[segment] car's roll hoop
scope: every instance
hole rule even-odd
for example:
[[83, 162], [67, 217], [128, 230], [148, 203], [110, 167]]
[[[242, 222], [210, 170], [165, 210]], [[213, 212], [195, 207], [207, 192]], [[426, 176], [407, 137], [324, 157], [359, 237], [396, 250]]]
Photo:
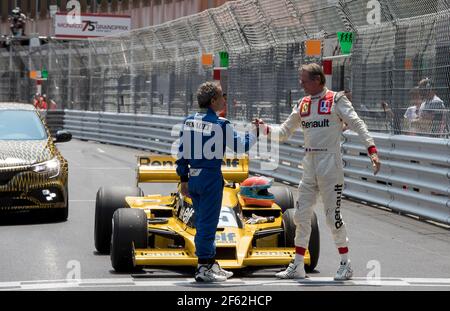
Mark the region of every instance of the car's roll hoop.
[[[175, 163], [176, 159], [171, 156], [153, 155], [137, 155], [137, 184], [142, 183], [168, 183], [179, 182], [180, 179], [176, 172], [176, 165]], [[248, 156], [240, 158], [224, 158], [222, 162], [222, 171], [224, 179], [231, 182], [241, 182], [248, 178], [249, 172], [249, 163]]]

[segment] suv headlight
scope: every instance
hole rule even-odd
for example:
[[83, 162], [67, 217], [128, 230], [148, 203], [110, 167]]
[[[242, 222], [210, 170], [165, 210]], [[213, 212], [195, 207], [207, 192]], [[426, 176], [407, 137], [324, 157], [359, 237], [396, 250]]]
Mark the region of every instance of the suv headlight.
[[47, 173], [49, 174], [49, 178], [53, 178], [59, 175], [60, 171], [60, 162], [56, 157], [48, 161], [37, 164], [32, 166], [32, 170], [35, 172], [40, 173]]

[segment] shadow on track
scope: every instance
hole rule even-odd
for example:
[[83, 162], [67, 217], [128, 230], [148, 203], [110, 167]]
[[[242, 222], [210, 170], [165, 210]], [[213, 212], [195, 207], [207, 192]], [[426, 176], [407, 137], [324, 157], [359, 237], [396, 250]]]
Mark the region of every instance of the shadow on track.
[[55, 220], [55, 215], [54, 217], [53, 211], [39, 210], [33, 211], [25, 211], [3, 212], [0, 213], [0, 226], [9, 226], [32, 225], [55, 224], [67, 222], [65, 221]]

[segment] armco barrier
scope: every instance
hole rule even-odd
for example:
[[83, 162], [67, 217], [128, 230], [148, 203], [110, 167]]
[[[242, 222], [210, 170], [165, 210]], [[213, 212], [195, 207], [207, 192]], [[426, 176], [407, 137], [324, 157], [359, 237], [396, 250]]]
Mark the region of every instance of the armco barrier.
[[[343, 135], [342, 146], [346, 186], [344, 192], [345, 196], [364, 202], [380, 205], [401, 213], [414, 215], [445, 224], [450, 224], [450, 143], [448, 139], [434, 139], [425, 137], [405, 136], [401, 135], [393, 136], [377, 133], [373, 134], [382, 162], [382, 167], [378, 175], [373, 175], [370, 161], [367, 155], [367, 151], [356, 134], [347, 130]], [[173, 142], [177, 137], [177, 131], [172, 132], [174, 125], [181, 123], [182, 118], [165, 116], [76, 111], [66, 110], [64, 114], [64, 128], [72, 132], [74, 138], [96, 141], [138, 148], [160, 153], [169, 153]], [[261, 169], [261, 161], [253, 160], [250, 165], [251, 172], [273, 177], [281, 181], [297, 185], [302, 175], [301, 162], [304, 156], [302, 132], [298, 131], [290, 140], [279, 146], [279, 163], [277, 169], [270, 171]], [[48, 118], [57, 118], [52, 116], [53, 112], [48, 112]]]
[[54, 111], [48, 111], [50, 112], [45, 111], [41, 111], [42, 116], [44, 117], [49, 128], [52, 136], [55, 135], [56, 131], [64, 128], [64, 111], [62, 110], [56, 110]]

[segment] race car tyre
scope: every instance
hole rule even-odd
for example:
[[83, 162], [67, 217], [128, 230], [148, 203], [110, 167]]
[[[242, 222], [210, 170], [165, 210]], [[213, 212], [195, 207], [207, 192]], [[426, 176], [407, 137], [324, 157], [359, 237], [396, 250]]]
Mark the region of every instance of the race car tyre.
[[293, 209], [287, 209], [283, 214], [282, 221], [283, 229], [283, 233], [280, 240], [279, 246], [282, 247], [295, 247], [295, 235], [296, 227], [294, 221], [294, 214], [295, 210]]
[[112, 220], [114, 212], [118, 209], [128, 207], [124, 197], [129, 196], [144, 196], [143, 191], [138, 187], [112, 186], [114, 187], [102, 187], [98, 190], [96, 198], [95, 217], [94, 239], [95, 243], [95, 247], [99, 253], [105, 254], [109, 254], [110, 250], [112, 229]]
[[269, 189], [269, 192], [273, 194], [275, 197], [275, 203], [281, 207], [283, 214], [286, 210], [290, 209], [293, 209], [295, 206], [293, 195], [290, 189], [286, 187], [280, 186], [274, 186]]
[[[313, 214], [311, 221], [311, 233], [309, 242], [308, 246], [308, 250], [310, 254], [310, 264], [305, 266], [305, 270], [312, 273], [317, 265], [319, 259], [320, 253], [320, 236], [317, 218], [316, 213]], [[289, 209], [283, 213], [283, 225], [284, 233], [281, 238], [279, 246], [284, 247], [295, 247], [295, 235], [296, 227], [294, 221], [294, 217], [295, 209]]]
[[318, 224], [317, 217], [315, 213], [314, 212], [311, 221], [311, 233], [308, 248], [310, 255], [310, 263], [309, 265], [305, 265], [305, 268], [306, 272], [310, 272], [314, 271], [315, 267], [317, 266], [320, 254], [320, 236]]
[[111, 253], [110, 255], [113, 268], [118, 272], [129, 272], [140, 269], [140, 267], [135, 267], [134, 262], [134, 252], [133, 243], [135, 248], [147, 248], [148, 238], [147, 216], [144, 210], [138, 209], [121, 208], [116, 211], [113, 216], [112, 227]]

